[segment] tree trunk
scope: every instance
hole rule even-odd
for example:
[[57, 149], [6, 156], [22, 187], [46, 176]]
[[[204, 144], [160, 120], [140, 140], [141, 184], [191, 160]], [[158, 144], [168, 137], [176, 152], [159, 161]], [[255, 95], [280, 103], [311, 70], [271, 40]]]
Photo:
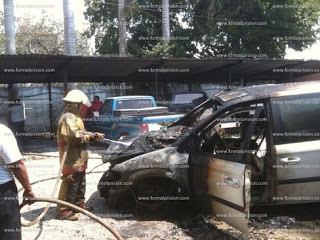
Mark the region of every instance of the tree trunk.
[[118, 0], [118, 12], [119, 30], [119, 55], [126, 54], [127, 47], [126, 34], [126, 26], [125, 7], [125, 0]]
[[74, 4], [73, 0], [63, 0], [64, 23], [64, 27], [65, 47], [65, 54], [68, 56], [72, 56], [76, 55], [76, 40], [75, 29], [74, 16], [74, 12], [72, 7]]
[[[14, 5], [13, 0], [4, 0], [3, 5], [4, 3], [4, 20], [5, 36], [5, 40], [6, 54], [13, 55], [17, 54], [16, 53], [16, 49], [15, 28], [14, 7]], [[13, 84], [8, 86], [8, 101], [12, 101], [19, 97], [19, 93], [18, 86], [17, 84]], [[10, 117], [7, 117], [9, 119], [5, 119], [9, 121]]]
[[[123, 55], [124, 57], [127, 52], [126, 30], [126, 15], [125, 6], [126, 0], [118, 0], [118, 11], [119, 37], [119, 53], [122, 58]], [[126, 95], [126, 90], [125, 88], [126, 84], [127, 83], [124, 82], [120, 83], [120, 96]]]
[[164, 50], [164, 56], [168, 55], [167, 54], [168, 49], [168, 45], [170, 41], [170, 25], [169, 8], [169, 0], [162, 0], [162, 34]]
[[10, 54], [12, 55], [16, 54], [16, 47], [15, 32], [15, 28], [14, 9], [14, 5], [13, 0], [4, 0], [4, 16], [5, 34], [6, 54]]

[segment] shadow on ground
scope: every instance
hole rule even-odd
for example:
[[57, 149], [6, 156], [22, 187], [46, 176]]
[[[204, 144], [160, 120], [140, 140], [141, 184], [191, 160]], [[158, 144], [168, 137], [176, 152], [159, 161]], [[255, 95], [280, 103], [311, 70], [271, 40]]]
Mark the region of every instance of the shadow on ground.
[[23, 153], [36, 153], [43, 154], [55, 152], [58, 152], [57, 142], [55, 138], [53, 139], [47, 138], [49, 139], [35, 139], [29, 138], [23, 146]]
[[[132, 208], [116, 208], [108, 206], [103, 198], [99, 197], [97, 191], [90, 196], [87, 202], [94, 206], [94, 214], [102, 218], [110, 218], [119, 221], [129, 221], [126, 225], [125, 229], [119, 229], [120, 235], [125, 239], [136, 237], [144, 238], [152, 235], [152, 239], [163, 239], [164, 233], [165, 232], [166, 239], [176, 239], [183, 234], [195, 239], [205, 239], [237, 240], [234, 237], [218, 229], [212, 224], [207, 222], [199, 215], [194, 213], [194, 210], [188, 209], [172, 217], [147, 216], [147, 218], [140, 215], [136, 209]], [[171, 223], [169, 229], [166, 223]], [[159, 234], [155, 234], [155, 231], [159, 232]]]

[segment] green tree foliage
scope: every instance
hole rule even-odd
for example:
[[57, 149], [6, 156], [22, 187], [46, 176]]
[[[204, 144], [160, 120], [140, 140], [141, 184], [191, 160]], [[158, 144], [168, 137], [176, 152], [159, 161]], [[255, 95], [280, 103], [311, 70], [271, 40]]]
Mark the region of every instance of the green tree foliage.
[[[26, 15], [20, 18], [16, 18], [16, 48], [17, 54], [51, 54], [55, 55], [60, 54], [64, 54], [64, 30], [63, 23], [55, 20], [50, 19], [44, 12], [41, 19], [37, 20], [33, 17]], [[89, 40], [87, 36], [78, 32], [76, 33], [77, 41], [77, 54], [86, 56], [92, 54], [92, 50], [90, 48]], [[3, 25], [3, 12], [0, 15], [1, 26], [0, 31], [0, 50], [3, 55], [5, 52], [5, 37]]]
[[[318, 0], [170, 0], [170, 17], [171, 39], [169, 47], [169, 56], [174, 57], [202, 57], [227, 56], [236, 56], [242, 54], [248, 54], [273, 58], [281, 58], [285, 56], [285, 51], [287, 47], [300, 51], [304, 50], [313, 44], [319, 31], [318, 23], [320, 10], [320, 4]], [[137, 56], [161, 56], [161, 8], [155, 6], [161, 6], [161, 0], [127, 0], [126, 9], [128, 48], [128, 53]], [[84, 0], [87, 8], [85, 14], [91, 25], [89, 35], [96, 35], [96, 46], [99, 53], [118, 53], [117, 0]]]
[[2, 12], [0, 12], [0, 52], [1, 54], [5, 53], [5, 43], [4, 28], [4, 13]]
[[[126, 0], [126, 7], [127, 30], [128, 44], [128, 52], [134, 56], [159, 55], [159, 45], [162, 41], [161, 6], [161, 1], [131, 0]], [[108, 53], [118, 54], [118, 37], [117, 0], [106, 1], [102, 0], [86, 0], [85, 2], [87, 9], [85, 14], [91, 25], [89, 34], [96, 35], [96, 47], [99, 53], [103, 54]], [[190, 33], [184, 30], [181, 23], [178, 19], [178, 15], [187, 10], [185, 0], [170, 0], [171, 7], [170, 14], [171, 38], [175, 40], [170, 41], [169, 52], [170, 56], [178, 54], [179, 52], [180, 56], [192, 57], [196, 50], [195, 46], [188, 41], [177, 40], [177, 37], [181, 38], [184, 36], [189, 38]], [[178, 5], [183, 6], [182, 8], [174, 7]]]
[[223, 0], [210, 1], [200, 1], [195, 5], [194, 14], [204, 18], [196, 17], [192, 19], [194, 30], [193, 35], [195, 39], [202, 47], [199, 52], [200, 56], [215, 56], [218, 54], [259, 54], [268, 56], [269, 58], [284, 57], [287, 46], [297, 51], [301, 51], [316, 42], [316, 36], [319, 32], [318, 24], [320, 8], [320, 4], [313, 0]]

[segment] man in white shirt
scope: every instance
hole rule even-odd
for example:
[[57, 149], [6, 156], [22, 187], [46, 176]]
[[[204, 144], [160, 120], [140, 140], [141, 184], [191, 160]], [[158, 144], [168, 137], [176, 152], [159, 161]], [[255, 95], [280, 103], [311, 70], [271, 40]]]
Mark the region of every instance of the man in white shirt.
[[17, 178], [24, 188], [25, 190], [23, 194], [24, 200], [27, 201], [36, 197], [29, 182], [28, 174], [21, 155], [17, 145], [17, 142], [11, 130], [3, 124], [0, 124], [0, 240], [21, 240], [21, 227], [19, 206], [17, 190], [14, 180], [13, 175]]

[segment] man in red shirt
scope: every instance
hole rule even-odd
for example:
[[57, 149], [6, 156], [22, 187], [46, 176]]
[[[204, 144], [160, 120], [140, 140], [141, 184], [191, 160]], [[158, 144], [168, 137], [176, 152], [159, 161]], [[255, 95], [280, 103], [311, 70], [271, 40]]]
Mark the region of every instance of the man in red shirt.
[[100, 101], [100, 97], [98, 96], [94, 96], [94, 101], [91, 102], [90, 112], [89, 110], [90, 115], [93, 115], [95, 111], [96, 112], [99, 112], [103, 105], [104, 104]]

